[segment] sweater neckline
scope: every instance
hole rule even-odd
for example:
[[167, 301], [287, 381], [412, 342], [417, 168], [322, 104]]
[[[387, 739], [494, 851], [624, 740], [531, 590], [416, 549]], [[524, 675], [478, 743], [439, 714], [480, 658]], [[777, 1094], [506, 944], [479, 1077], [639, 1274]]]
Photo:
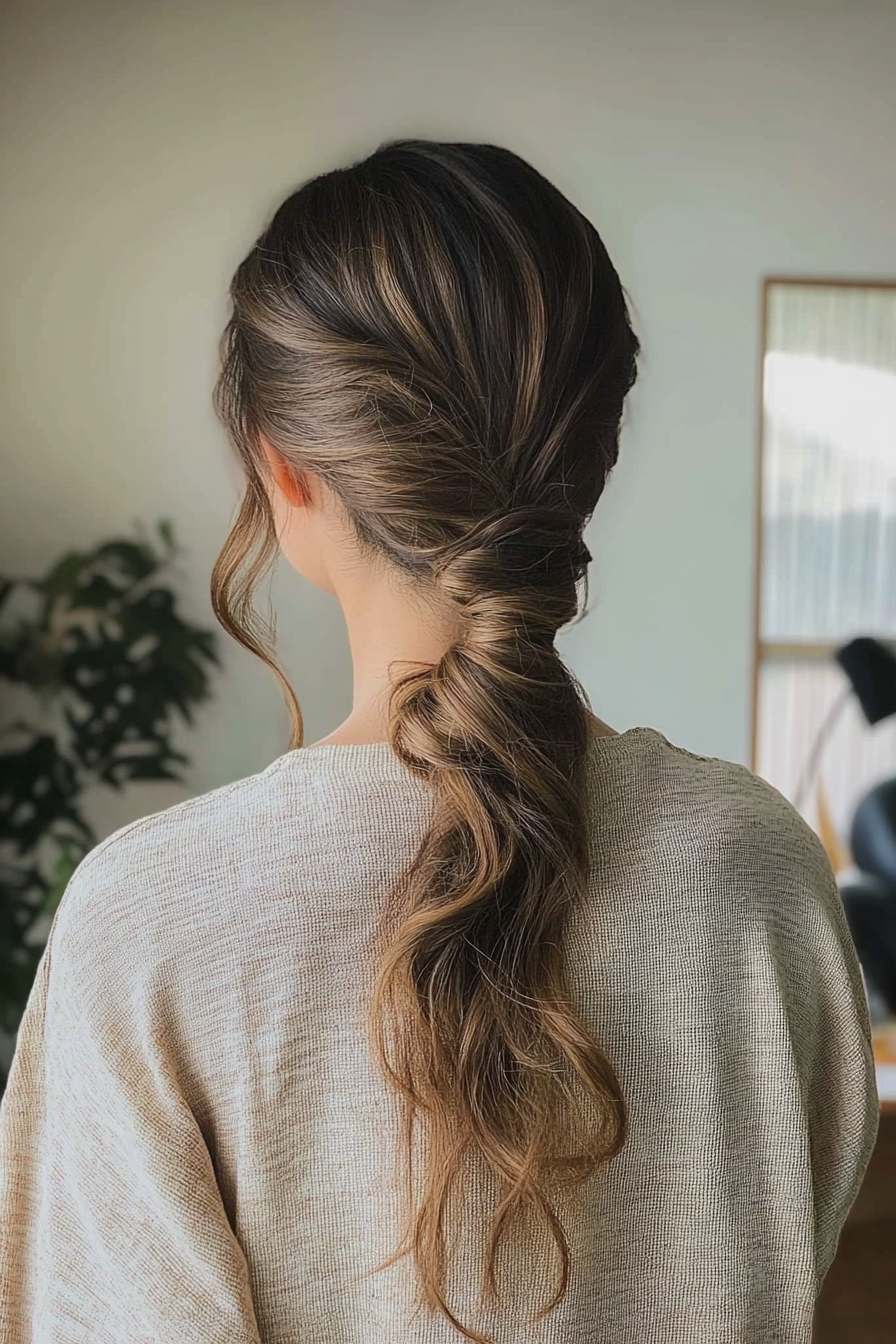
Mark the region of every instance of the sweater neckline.
[[[394, 760], [396, 764], [402, 765], [388, 741], [381, 740], [367, 743], [334, 743], [299, 747], [286, 754], [290, 757], [309, 760], [313, 758], [329, 762], [342, 761], [359, 765], [384, 759]], [[636, 726], [620, 733], [589, 738], [588, 751], [599, 754], [629, 745], [644, 736], [657, 736], [657, 730], [646, 726]]]

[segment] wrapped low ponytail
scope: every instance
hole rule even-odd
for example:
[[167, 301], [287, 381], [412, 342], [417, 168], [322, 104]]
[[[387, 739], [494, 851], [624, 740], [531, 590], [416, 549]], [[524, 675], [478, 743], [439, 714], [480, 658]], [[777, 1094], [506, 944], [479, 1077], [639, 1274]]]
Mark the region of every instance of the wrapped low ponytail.
[[[553, 645], [556, 631], [576, 614], [576, 580], [588, 555], [579, 536], [547, 511], [520, 510], [491, 524], [475, 544], [460, 549], [440, 568], [439, 587], [458, 609], [465, 634], [435, 668], [408, 676], [393, 692], [392, 744], [405, 765], [428, 783], [436, 797], [432, 823], [414, 866], [403, 883], [401, 903], [384, 922], [384, 957], [373, 1007], [383, 1065], [412, 1114], [426, 1117], [428, 1158], [424, 1194], [409, 1237], [426, 1299], [460, 1327], [445, 1298], [444, 1214], [468, 1149], [475, 1149], [497, 1179], [500, 1196], [488, 1235], [484, 1294], [496, 1294], [495, 1256], [504, 1232], [520, 1217], [545, 1223], [559, 1254], [558, 1283], [549, 1309], [564, 1296], [569, 1276], [569, 1246], [549, 1199], [553, 1182], [585, 1177], [620, 1150], [624, 1137], [624, 1109], [616, 1077], [570, 1004], [561, 949], [567, 917], [588, 879], [583, 770], [588, 733], [586, 703]], [[575, 1132], [584, 1092], [599, 1122], [589, 1133]]]
[[[558, 1304], [570, 1283], [570, 1253], [555, 1195], [592, 1176], [621, 1149], [626, 1133], [626, 1108], [613, 1067], [574, 1009], [567, 981], [564, 940], [569, 917], [587, 891], [589, 846], [585, 768], [589, 718], [583, 692], [556, 652], [555, 634], [575, 616], [588, 561], [582, 533], [615, 462], [623, 403], [635, 377], [637, 350], [619, 280], [594, 228], [549, 182], [516, 155], [494, 146], [405, 141], [384, 146], [362, 162], [310, 181], [285, 201], [235, 275], [216, 404], [243, 461], [253, 500], [265, 500], [260, 433], [299, 471], [316, 473], [340, 499], [360, 544], [453, 618], [459, 636], [436, 665], [417, 668], [393, 683], [389, 735], [396, 754], [432, 793], [431, 823], [417, 856], [381, 912], [379, 971], [371, 1003], [372, 1038], [386, 1079], [402, 1100], [407, 1118], [407, 1154], [422, 1140], [423, 1165], [399, 1254], [412, 1255], [423, 1300], [472, 1341], [487, 1338], [456, 1317], [448, 1300], [447, 1213], [470, 1158], [486, 1165], [497, 1193], [485, 1244], [483, 1296], [499, 1298], [498, 1249], [511, 1229], [545, 1228], [557, 1251], [556, 1289], [544, 1311]], [[258, 565], [243, 515], [212, 578], [215, 608], [239, 639]], [[244, 640], [282, 676], [255, 628]], [[248, 581], [235, 560], [245, 551]]]

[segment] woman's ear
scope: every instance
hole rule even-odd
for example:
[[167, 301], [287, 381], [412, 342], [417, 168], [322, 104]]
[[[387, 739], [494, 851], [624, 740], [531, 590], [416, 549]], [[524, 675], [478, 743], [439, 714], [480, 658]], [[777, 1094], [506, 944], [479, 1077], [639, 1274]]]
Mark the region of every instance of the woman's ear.
[[286, 459], [263, 435], [259, 435], [259, 440], [277, 487], [292, 507], [306, 507], [310, 498], [306, 484], [301, 474], [289, 464]]

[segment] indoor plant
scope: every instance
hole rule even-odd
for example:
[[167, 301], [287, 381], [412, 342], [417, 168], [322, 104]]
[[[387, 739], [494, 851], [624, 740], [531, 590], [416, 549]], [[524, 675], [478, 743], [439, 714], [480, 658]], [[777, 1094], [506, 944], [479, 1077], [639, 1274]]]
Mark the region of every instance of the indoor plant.
[[[179, 780], [188, 758], [172, 745], [176, 715], [190, 723], [192, 707], [210, 696], [210, 665], [218, 662], [214, 633], [183, 620], [174, 593], [160, 578], [177, 552], [170, 522], [158, 524], [158, 540], [114, 538], [87, 552], [66, 552], [41, 579], [0, 579], [0, 677], [12, 697], [26, 701], [26, 717], [11, 717], [0, 735], [0, 1032], [10, 1036], [17, 1030], [56, 906], [77, 863], [98, 840], [82, 811], [83, 791], [98, 783], [120, 789], [132, 780]], [[0, 1091], [6, 1075], [0, 1067]]]

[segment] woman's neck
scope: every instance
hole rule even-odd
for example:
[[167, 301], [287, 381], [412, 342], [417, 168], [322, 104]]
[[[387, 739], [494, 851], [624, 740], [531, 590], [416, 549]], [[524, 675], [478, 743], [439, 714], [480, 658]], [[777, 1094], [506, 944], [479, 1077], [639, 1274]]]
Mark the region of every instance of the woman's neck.
[[[389, 693], [396, 680], [415, 668], [434, 665], [463, 634], [460, 621], [389, 575], [378, 575], [371, 581], [368, 573], [363, 584], [346, 581], [337, 593], [345, 617], [353, 666], [353, 701], [351, 713], [335, 730], [312, 745], [357, 745], [388, 740]], [[616, 736], [614, 730], [590, 713], [589, 726], [593, 737]]]

